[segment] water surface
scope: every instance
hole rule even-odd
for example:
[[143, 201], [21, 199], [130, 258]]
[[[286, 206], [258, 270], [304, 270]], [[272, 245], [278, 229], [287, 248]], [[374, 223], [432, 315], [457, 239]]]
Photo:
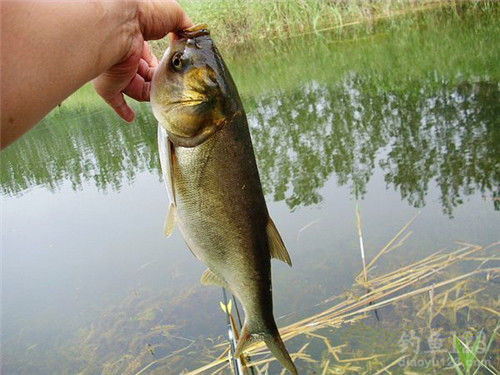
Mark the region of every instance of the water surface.
[[[380, 266], [387, 269], [422, 257], [441, 248], [455, 248], [455, 239], [486, 245], [498, 240], [500, 197], [500, 119], [498, 7], [483, 11], [447, 11], [421, 15], [338, 33], [316, 35], [248, 48], [226, 58], [240, 91], [246, 110], [269, 210], [289, 249], [295, 267], [273, 261], [273, 291], [278, 325], [284, 325], [321, 309], [317, 304], [348, 289], [361, 268], [355, 217], [356, 202], [360, 205], [367, 258], [371, 258], [417, 211], [421, 211], [403, 250]], [[168, 202], [160, 175], [156, 141], [156, 124], [148, 104], [136, 105], [139, 118], [131, 125], [123, 124], [87, 86], [56, 109], [32, 131], [2, 153], [2, 312], [3, 370], [7, 374], [134, 374], [153, 360], [172, 355], [169, 364], [148, 373], [178, 373], [184, 368], [192, 369], [210, 359], [201, 349], [176, 355], [174, 351], [194, 341], [193, 349], [209, 346], [207, 339], [225, 340], [225, 317], [218, 305], [222, 291], [213, 287], [202, 287], [198, 281], [205, 267], [190, 254], [177, 230], [171, 238], [164, 238], [161, 229]], [[298, 361], [297, 366], [309, 374], [318, 366]], [[321, 349], [312, 348], [312, 354], [321, 360]], [[399, 332], [393, 332], [392, 346], [399, 340]], [[392, 319], [382, 311], [384, 322]]]

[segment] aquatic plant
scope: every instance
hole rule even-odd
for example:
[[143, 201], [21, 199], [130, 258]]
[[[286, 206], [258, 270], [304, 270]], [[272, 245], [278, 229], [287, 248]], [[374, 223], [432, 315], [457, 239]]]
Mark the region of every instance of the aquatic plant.
[[[468, 292], [465, 283], [476, 276], [485, 275], [489, 281], [500, 278], [500, 267], [483, 267], [488, 263], [499, 259], [494, 255], [500, 245], [500, 241], [487, 246], [456, 242], [460, 246], [451, 252], [439, 251], [413, 263], [380, 275], [373, 275], [376, 263], [384, 256], [401, 247], [411, 234], [409, 228], [416, 215], [389, 241], [358, 275], [352, 290], [340, 296], [336, 296], [326, 300], [323, 304], [336, 303], [323, 310], [280, 329], [280, 333], [284, 341], [292, 341], [287, 345], [294, 347], [300, 341], [300, 348], [290, 354], [294, 360], [319, 365], [325, 375], [328, 371], [345, 371], [356, 366], [372, 365], [370, 373], [381, 374], [393, 366], [403, 363], [411, 356], [403, 347], [401, 351], [387, 351], [391, 346], [386, 346], [384, 351], [367, 355], [357, 356], [342, 354], [346, 344], [332, 345], [330, 330], [337, 331], [343, 327], [352, 325], [367, 319], [375, 310], [390, 306], [394, 307], [405, 301], [413, 301], [418, 296], [429, 295], [429, 303], [417, 302], [420, 311], [428, 311], [429, 330], [433, 320], [443, 315], [446, 310], [457, 312], [466, 307], [469, 315], [474, 311], [481, 311], [485, 306], [478, 303], [471, 303], [471, 298], [484, 288]], [[245, 353], [251, 355], [254, 360], [247, 366], [259, 368], [259, 373], [268, 374], [269, 364], [275, 361], [263, 343], [255, 343], [246, 349]], [[230, 366], [228, 359], [229, 347], [225, 344], [218, 344], [223, 353], [205, 365], [185, 373], [185, 375], [197, 375], [209, 370], [217, 373]], [[306, 351], [313, 341], [318, 341], [323, 344], [327, 355], [321, 362]], [[445, 277], [446, 273], [454, 266], [471, 261], [479, 262], [479, 266], [467, 271]], [[497, 317], [500, 313], [491, 307], [487, 307], [490, 313]], [[412, 345], [410, 341], [401, 345]], [[489, 250], [493, 255], [487, 255]], [[373, 369], [374, 364], [379, 366]]]
[[[498, 370], [489, 366], [484, 363], [484, 360], [488, 354], [492, 344], [496, 339], [497, 332], [500, 327], [498, 324], [497, 326], [491, 335], [484, 353], [482, 360], [478, 358], [479, 354], [478, 353], [482, 338], [484, 334], [483, 331], [480, 331], [471, 347], [470, 347], [454, 334], [453, 339], [456, 350], [459, 359], [458, 363], [450, 352], [449, 357], [453, 364], [453, 367], [458, 375], [465, 375], [476, 374], [483, 368], [494, 375], [498, 374]], [[477, 368], [472, 372], [474, 364]]]

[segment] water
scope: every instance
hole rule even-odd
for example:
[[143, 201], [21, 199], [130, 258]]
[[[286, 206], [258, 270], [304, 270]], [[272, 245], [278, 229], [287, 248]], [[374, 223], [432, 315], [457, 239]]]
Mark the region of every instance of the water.
[[[367, 259], [371, 259], [417, 211], [421, 211], [404, 246], [380, 264], [380, 272], [416, 260], [441, 248], [454, 249], [456, 239], [486, 245], [499, 240], [500, 146], [499, 36], [498, 7], [485, 12], [469, 10], [424, 14], [335, 34], [324, 34], [252, 47], [251, 56], [242, 52], [226, 58], [241, 93], [248, 117], [262, 180], [270, 212], [289, 249], [295, 267], [273, 262], [274, 308], [280, 327], [323, 309], [322, 301], [349, 289], [361, 268], [355, 213], [356, 201], [360, 206]], [[156, 141], [156, 123], [147, 104], [137, 105], [138, 117], [133, 125], [124, 125], [86, 87], [65, 102], [31, 132], [2, 153], [2, 316], [3, 370], [5, 374], [134, 374], [156, 359], [169, 356], [163, 367], [152, 368], [148, 373], [178, 373], [184, 368], [193, 369], [210, 360], [210, 340], [225, 341], [225, 318], [217, 303], [222, 299], [220, 289], [200, 286], [199, 279], [205, 267], [190, 254], [177, 230], [171, 238], [164, 238], [161, 229], [168, 202], [159, 171]], [[382, 337], [395, 349], [403, 329], [396, 310], [381, 310], [382, 322], [346, 327], [332, 334], [332, 341], [351, 345], [355, 354], [368, 355]], [[315, 373], [321, 364], [296, 363], [304, 373]], [[309, 347], [313, 358], [321, 361], [323, 349], [316, 342]], [[296, 351], [306, 339], [287, 344]], [[271, 367], [271, 373], [279, 373], [278, 367]], [[174, 352], [191, 344], [187, 351]]]

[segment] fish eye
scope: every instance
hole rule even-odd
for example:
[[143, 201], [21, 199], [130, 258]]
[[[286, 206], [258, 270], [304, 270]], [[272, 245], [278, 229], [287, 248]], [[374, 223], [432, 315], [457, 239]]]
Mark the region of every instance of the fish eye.
[[178, 52], [173, 55], [171, 60], [171, 64], [174, 70], [179, 71], [182, 69], [183, 64], [182, 57], [182, 53]]

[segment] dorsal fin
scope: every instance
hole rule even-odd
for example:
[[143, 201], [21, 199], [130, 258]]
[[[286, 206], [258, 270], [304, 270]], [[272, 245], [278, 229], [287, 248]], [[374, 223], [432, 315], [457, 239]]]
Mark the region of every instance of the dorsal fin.
[[286, 263], [290, 266], [292, 266], [291, 259], [281, 237], [274, 224], [271, 218], [268, 218], [268, 221], [266, 229], [268, 238], [269, 247], [271, 258], [278, 259]]

